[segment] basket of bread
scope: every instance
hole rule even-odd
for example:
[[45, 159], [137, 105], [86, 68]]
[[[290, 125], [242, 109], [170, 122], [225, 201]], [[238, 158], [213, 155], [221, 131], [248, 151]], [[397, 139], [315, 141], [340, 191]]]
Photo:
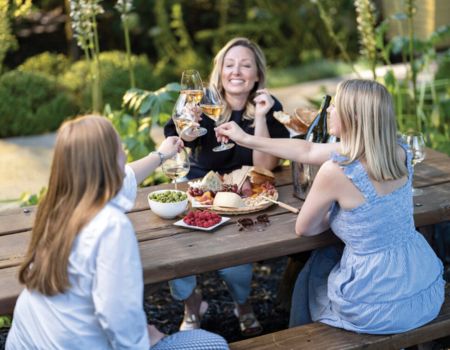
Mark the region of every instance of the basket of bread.
[[208, 173], [200, 180], [189, 182], [188, 197], [193, 208], [208, 208], [220, 214], [236, 215], [256, 212], [265, 209], [273, 204], [262, 196], [275, 200], [278, 198], [278, 193], [275, 187], [275, 178], [273, 173], [266, 169], [259, 167], [244, 166], [232, 172], [222, 176], [216, 172], [212, 171]]
[[282, 111], [273, 112], [274, 117], [288, 129], [292, 135], [301, 135], [305, 134], [309, 126], [317, 114], [317, 111], [307, 108], [300, 107], [296, 108], [294, 114], [289, 114]]

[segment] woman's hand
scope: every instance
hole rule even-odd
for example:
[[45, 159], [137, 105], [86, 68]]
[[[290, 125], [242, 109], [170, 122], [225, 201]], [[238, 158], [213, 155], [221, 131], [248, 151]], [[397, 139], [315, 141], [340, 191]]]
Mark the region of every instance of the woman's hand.
[[256, 91], [257, 96], [252, 100], [255, 104], [255, 118], [258, 118], [265, 117], [274, 104], [275, 102], [271, 95], [270, 94], [267, 89], [261, 89]]
[[232, 122], [228, 122], [221, 125], [215, 128], [216, 135], [218, 142], [226, 142], [230, 139], [237, 143], [237, 144], [241, 144], [245, 139], [248, 135], [248, 134], [243, 131], [233, 120]]
[[170, 158], [182, 149], [184, 145], [182, 139], [176, 136], [170, 136], [165, 139], [161, 144], [158, 149], [158, 151], [162, 153], [166, 158]]

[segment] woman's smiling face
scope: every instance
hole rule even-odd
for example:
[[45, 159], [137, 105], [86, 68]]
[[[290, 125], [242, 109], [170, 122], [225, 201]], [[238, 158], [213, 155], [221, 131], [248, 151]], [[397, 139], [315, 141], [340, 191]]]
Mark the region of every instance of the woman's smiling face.
[[258, 73], [254, 53], [249, 48], [242, 46], [234, 46], [225, 54], [221, 75], [222, 84], [226, 94], [233, 95], [248, 95], [253, 88], [258, 80]]

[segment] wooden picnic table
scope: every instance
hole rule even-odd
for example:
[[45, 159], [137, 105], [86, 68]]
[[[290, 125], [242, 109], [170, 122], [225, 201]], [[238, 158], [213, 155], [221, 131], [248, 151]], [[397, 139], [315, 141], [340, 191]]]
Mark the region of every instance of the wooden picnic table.
[[[145, 284], [152, 284], [169, 280], [174, 278], [211, 271], [222, 268], [311, 250], [339, 241], [333, 234], [327, 233], [311, 237], [297, 237], [294, 233], [296, 215], [276, 205], [272, 206], [264, 211], [270, 218], [270, 225], [263, 231], [239, 231], [236, 221], [241, 217], [256, 217], [259, 213], [236, 216], [213, 232], [196, 231], [172, 225], [177, 220], [164, 220], [154, 215], [149, 209], [147, 201], [147, 194], [155, 190], [165, 188], [174, 188], [170, 183], [157, 186], [139, 189], [135, 207], [127, 214], [134, 225], [139, 241]], [[12, 313], [16, 299], [22, 288], [17, 279], [18, 268], [27, 246], [30, 236], [36, 208], [31, 207], [23, 209], [17, 209], [0, 212], [0, 314]], [[414, 218], [416, 226], [436, 224], [450, 219], [450, 157], [442, 153], [429, 149], [425, 161], [417, 165], [413, 186], [424, 189], [424, 194], [415, 198]], [[292, 180], [290, 167], [286, 166], [275, 171], [277, 189], [279, 193], [279, 200], [296, 207], [301, 207], [302, 201], [293, 196]], [[183, 189], [187, 187], [186, 183], [178, 186]]]

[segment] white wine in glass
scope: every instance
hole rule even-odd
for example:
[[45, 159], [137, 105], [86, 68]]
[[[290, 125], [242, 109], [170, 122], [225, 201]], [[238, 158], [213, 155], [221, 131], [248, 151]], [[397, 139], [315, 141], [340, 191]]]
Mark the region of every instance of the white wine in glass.
[[[410, 148], [412, 153], [412, 160], [413, 168], [417, 164], [421, 162], [425, 159], [425, 150], [426, 148], [423, 134], [420, 132], [410, 132], [405, 135], [405, 140], [407, 144]], [[423, 189], [418, 189], [413, 187], [412, 191], [414, 196], [423, 194]]]
[[195, 123], [196, 119], [187, 95], [180, 94], [175, 104], [172, 114], [172, 118], [176, 127], [179, 136], [185, 135], [189, 137], [199, 137], [204, 135], [208, 132], [205, 128], [199, 127]]
[[187, 102], [193, 105], [200, 103], [203, 96], [203, 85], [200, 74], [197, 70], [190, 69], [183, 71], [181, 81], [181, 89], [180, 93], [187, 96]]
[[215, 105], [201, 104], [200, 106], [202, 110], [203, 113], [215, 122], [216, 122], [219, 120], [223, 110], [223, 106], [221, 105]]
[[165, 175], [172, 179], [175, 186], [175, 190], [177, 190], [177, 181], [187, 175], [190, 169], [190, 165], [188, 153], [185, 149], [183, 149], [172, 157], [165, 160], [162, 165], [162, 169]]
[[[214, 121], [216, 126], [218, 126], [226, 121], [222, 113], [224, 108], [224, 104], [222, 99], [215, 86], [211, 85], [203, 88], [204, 94], [200, 104], [202, 111], [205, 115]], [[213, 151], [216, 152], [224, 151], [234, 147], [234, 143], [227, 143], [221, 142], [221, 145], [213, 148]]]
[[193, 104], [199, 104], [203, 96], [203, 91], [201, 90], [182, 90], [181, 89], [180, 94], [183, 94], [187, 96], [187, 102]]

